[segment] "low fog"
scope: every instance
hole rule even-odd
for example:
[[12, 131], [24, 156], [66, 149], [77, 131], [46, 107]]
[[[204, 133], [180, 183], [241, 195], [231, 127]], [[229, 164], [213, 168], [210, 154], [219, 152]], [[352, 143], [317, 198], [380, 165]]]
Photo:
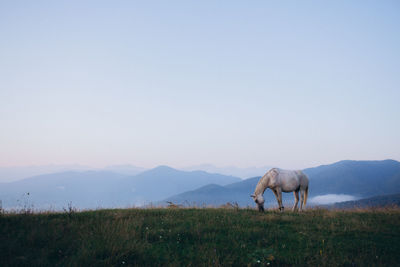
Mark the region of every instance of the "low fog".
[[357, 198], [351, 195], [339, 194], [328, 194], [324, 195], [321, 195], [314, 197], [310, 199], [310, 203], [314, 204], [314, 205], [318, 204], [320, 205], [331, 204], [339, 202], [349, 201], [356, 200]]

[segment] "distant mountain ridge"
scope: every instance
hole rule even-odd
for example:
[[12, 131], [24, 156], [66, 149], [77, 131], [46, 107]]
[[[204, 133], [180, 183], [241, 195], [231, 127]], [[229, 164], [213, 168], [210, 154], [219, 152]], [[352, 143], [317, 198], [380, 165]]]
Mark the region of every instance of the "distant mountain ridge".
[[246, 178], [259, 176], [264, 174], [267, 170], [271, 168], [270, 166], [256, 167], [251, 167], [241, 168], [233, 166], [219, 167], [215, 166], [211, 164], [203, 164], [201, 165], [197, 165], [184, 168], [182, 169], [184, 170], [188, 170], [192, 171], [199, 170], [205, 171], [209, 173], [217, 173], [227, 175], [231, 175], [242, 178]]
[[[392, 160], [376, 161], [351, 161], [347, 160], [334, 163], [330, 165], [324, 165], [313, 168], [304, 169], [310, 180], [309, 198], [319, 195], [328, 194], [347, 194], [362, 198], [380, 195], [400, 193], [400, 162]], [[256, 177], [225, 186], [208, 186], [166, 198], [160, 205], [169, 201], [176, 203], [190, 203], [196, 205], [221, 205], [228, 202], [237, 203], [241, 206], [253, 206], [254, 202], [249, 196], [253, 191], [260, 177]], [[275, 197], [271, 191], [267, 190], [264, 195], [266, 201], [266, 205], [276, 205]], [[293, 194], [283, 193], [283, 202], [293, 202]]]
[[0, 183], [17, 181], [23, 179], [47, 174], [51, 174], [70, 171], [75, 171], [79, 172], [84, 171], [110, 171], [121, 174], [128, 175], [132, 176], [140, 173], [146, 170], [145, 168], [139, 167], [132, 165], [127, 164], [123, 165], [114, 165], [108, 166], [104, 168], [95, 168], [87, 166], [75, 164], [65, 165], [57, 165], [53, 164], [51, 165], [29, 166], [1, 167], [0, 168]]
[[53, 165], [31, 166], [24, 166], [4, 167], [0, 167], [0, 182], [11, 182], [19, 180], [30, 177], [54, 173], [69, 171], [84, 171], [92, 169], [86, 166], [74, 164], [75, 165]]
[[311, 191], [313, 195], [316, 195], [334, 193], [347, 194], [366, 197], [377, 195], [390, 194], [398, 193], [400, 186], [400, 162], [393, 160], [371, 161], [358, 161], [344, 160], [328, 165], [324, 165], [313, 168], [304, 169], [304, 172], [309, 176], [312, 183]]
[[224, 185], [242, 180], [236, 177], [217, 174], [211, 174], [201, 171], [187, 172], [181, 171], [165, 166], [160, 166], [153, 169], [146, 171], [134, 176], [129, 176], [109, 171], [91, 171], [77, 172], [73, 171], [51, 174], [37, 176], [9, 183], [4, 183], [0, 185], [0, 198], [3, 202], [3, 207], [20, 207], [26, 204], [32, 205], [36, 208], [49, 209], [47, 208], [59, 209], [67, 206], [71, 201], [74, 206], [81, 208], [118, 207], [137, 206], [152, 202], [156, 202], [171, 195], [178, 194], [185, 191], [194, 189], [210, 183], [215, 183]]
[[126, 175], [133, 176], [138, 174], [147, 170], [146, 168], [136, 166], [128, 164], [123, 164], [125, 165], [120, 164], [122, 165], [114, 165], [108, 166], [100, 170], [110, 171], [121, 174]]
[[[14, 182], [0, 184], [0, 198], [5, 208], [19, 208], [28, 204], [40, 209], [60, 209], [72, 202], [72, 206], [83, 209], [141, 206], [146, 204], [165, 205], [167, 200], [178, 204], [182, 203], [202, 205], [220, 205], [228, 202], [237, 203], [241, 206], [255, 206], [250, 196], [261, 176], [255, 177], [244, 180], [237, 177], [218, 174], [212, 174], [202, 171], [181, 171], [165, 166], [160, 166], [153, 169], [144, 171], [132, 176], [104, 170], [90, 171], [73, 171], [42, 175]], [[400, 193], [400, 162], [392, 160], [382, 161], [343, 161], [304, 170], [310, 179], [310, 186], [309, 197], [327, 194], [347, 194], [353, 196], [357, 199], [375, 196]], [[266, 205], [276, 205], [275, 198], [269, 189], [265, 194]], [[286, 204], [293, 201], [293, 194], [283, 194], [283, 199]], [[128, 167], [128, 171], [132, 170]]]
[[191, 190], [212, 183], [216, 183], [221, 185], [225, 185], [242, 180], [237, 177], [209, 173], [201, 171], [194, 171], [190, 172], [177, 170], [166, 166], [160, 166], [141, 173], [133, 177], [125, 178], [117, 187], [121, 197], [122, 197], [127, 201], [130, 199], [136, 205], [141, 205], [151, 203], [155, 203], [169, 196]]
[[69, 206], [67, 204], [78, 205], [82, 208], [92, 207], [93, 208], [99, 207], [106, 203], [113, 200], [113, 195], [110, 191], [114, 184], [122, 180], [126, 176], [107, 171], [85, 171], [81, 172], [75, 171], [69, 171], [60, 173], [40, 175], [9, 183], [3, 183], [0, 188], [0, 198], [3, 202], [3, 207], [8, 208], [20, 208], [24, 206], [32, 206], [41, 209], [58, 209]]

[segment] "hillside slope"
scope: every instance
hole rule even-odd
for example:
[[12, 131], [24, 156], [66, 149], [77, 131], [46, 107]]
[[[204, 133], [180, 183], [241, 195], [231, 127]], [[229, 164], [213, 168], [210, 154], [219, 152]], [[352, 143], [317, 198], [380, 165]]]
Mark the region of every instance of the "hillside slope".
[[270, 212], [260, 213], [253, 209], [114, 209], [98, 211], [37, 214], [0, 214], [0, 266], [199, 266], [397, 266], [400, 261], [400, 210], [352, 211], [343, 212], [322, 210], [309, 210], [302, 213], [284, 212]]
[[329, 194], [330, 193], [355, 195], [361, 197], [367, 197], [371, 196], [398, 193], [400, 188], [400, 162], [394, 160], [372, 161], [355, 161], [345, 160], [333, 164], [320, 166], [318, 167], [305, 169], [304, 171], [309, 177], [312, 183], [311, 191], [313, 195]]

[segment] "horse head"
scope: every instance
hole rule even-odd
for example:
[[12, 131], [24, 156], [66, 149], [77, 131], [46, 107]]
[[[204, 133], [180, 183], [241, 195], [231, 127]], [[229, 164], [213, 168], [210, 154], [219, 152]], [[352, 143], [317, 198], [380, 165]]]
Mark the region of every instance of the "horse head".
[[262, 194], [260, 194], [256, 195], [258, 196], [252, 195], [251, 196], [257, 205], [258, 206], [258, 210], [261, 212], [265, 211], [264, 210], [264, 202], [265, 202], [263, 197]]

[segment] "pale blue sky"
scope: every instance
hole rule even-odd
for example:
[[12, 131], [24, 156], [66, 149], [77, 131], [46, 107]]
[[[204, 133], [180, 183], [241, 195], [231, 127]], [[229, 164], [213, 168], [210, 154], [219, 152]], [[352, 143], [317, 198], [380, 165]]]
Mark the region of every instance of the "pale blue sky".
[[400, 159], [400, 3], [396, 1], [204, 1], [0, 1], [0, 166], [78, 163], [98, 167], [113, 164], [128, 163], [149, 168], [161, 164], [179, 167], [208, 163], [217, 165], [254, 166], [272, 165], [287, 168], [303, 168], [345, 159]]

